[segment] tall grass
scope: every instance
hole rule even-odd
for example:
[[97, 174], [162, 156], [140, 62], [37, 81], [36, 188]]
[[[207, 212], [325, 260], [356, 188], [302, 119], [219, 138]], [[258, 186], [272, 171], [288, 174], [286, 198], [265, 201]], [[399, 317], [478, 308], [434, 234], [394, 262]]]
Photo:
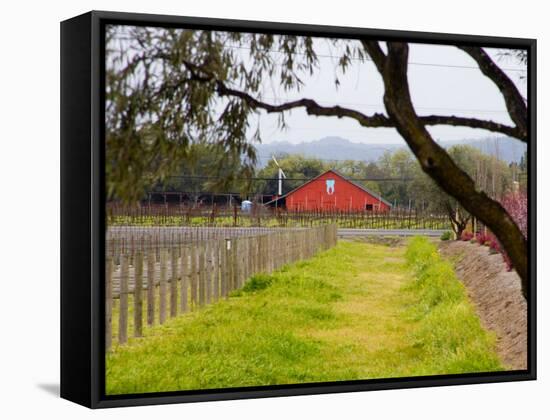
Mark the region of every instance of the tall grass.
[[[431, 360], [430, 371], [442, 374], [501, 370], [502, 366], [495, 351], [495, 336], [483, 328], [472, 304], [469, 300], [464, 286], [457, 278], [451, 263], [441, 258], [434, 244], [424, 237], [416, 237], [411, 240], [406, 253], [407, 262], [415, 276], [415, 280], [407, 284], [404, 289], [417, 296], [416, 301], [407, 311], [407, 315], [419, 323], [411, 335], [415, 346], [419, 348], [423, 360]], [[420, 363], [417, 374], [427, 373]]]

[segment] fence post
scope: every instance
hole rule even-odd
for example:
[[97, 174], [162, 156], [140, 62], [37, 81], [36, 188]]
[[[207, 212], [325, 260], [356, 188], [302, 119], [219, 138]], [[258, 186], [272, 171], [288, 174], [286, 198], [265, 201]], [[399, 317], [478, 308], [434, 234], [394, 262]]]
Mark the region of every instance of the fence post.
[[257, 236], [253, 236], [251, 239], [251, 257], [250, 255], [251, 263], [251, 269], [253, 274], [254, 274], [258, 273], [257, 262], [257, 255], [258, 247]]
[[190, 249], [190, 270], [191, 278], [190, 276], [191, 288], [191, 294], [192, 308], [196, 309], [198, 302], [198, 275], [197, 252], [197, 246], [199, 245], [192, 243]]
[[276, 233], [272, 235], [271, 242], [272, 264], [272, 271], [275, 271], [277, 268], [279, 252], [280, 252], [279, 235]]
[[229, 273], [228, 266], [228, 257], [227, 259], [228, 252], [227, 248], [229, 239], [225, 238], [220, 241], [221, 249], [221, 294], [225, 299], [228, 295], [228, 271]]
[[273, 271], [274, 261], [274, 257], [276, 252], [276, 248], [273, 243], [275, 238], [271, 235], [269, 233], [267, 236], [266, 234], [267, 244], [267, 248], [268, 268], [268, 272], [270, 275]]
[[177, 291], [178, 281], [178, 248], [172, 244], [171, 253], [171, 267], [170, 290], [170, 316], [174, 318], [177, 314], [177, 299], [178, 295]]
[[249, 237], [244, 237], [243, 240], [242, 259], [241, 257], [242, 265], [242, 285], [244, 285], [249, 277], [248, 263], [247, 259], [248, 259]]
[[242, 253], [242, 239], [240, 238], [234, 242], [234, 246], [235, 245], [234, 249], [235, 263], [235, 275], [236, 273], [235, 279], [234, 290], [239, 289], [241, 286], [242, 264], [242, 259], [241, 261]]
[[159, 303], [159, 319], [160, 325], [164, 323], [166, 319], [166, 291], [167, 263], [167, 252], [166, 248], [160, 248], [160, 271], [159, 290], [160, 294]]
[[220, 244], [221, 242], [218, 238], [213, 242], [214, 260], [215, 265], [214, 268], [214, 284], [213, 291], [214, 301], [218, 300], [220, 296], [220, 291], [221, 257], [221, 248]]
[[206, 277], [205, 275], [206, 283], [206, 303], [208, 304], [212, 302], [213, 277], [214, 273], [213, 248], [211, 240], [207, 241], [205, 246], [206, 260]]
[[254, 270], [253, 261], [253, 254], [254, 246], [253, 237], [248, 237], [247, 240], [247, 262], [246, 260], [247, 266], [247, 272], [248, 278], [255, 274]]
[[262, 272], [263, 270], [261, 256], [262, 258], [261, 249], [261, 244], [262, 236], [259, 236], [255, 238], [255, 267], [257, 272]]
[[112, 343], [112, 303], [113, 305], [112, 296], [112, 280], [113, 262], [111, 257], [106, 257], [106, 268], [105, 295], [106, 299], [105, 306], [105, 347], [106, 351], [110, 350]]
[[180, 250], [181, 258], [180, 283], [180, 311], [183, 313], [187, 311], [188, 301], [188, 280], [187, 282], [189, 272], [188, 267], [188, 254], [186, 251], [187, 248], [183, 245]]
[[241, 239], [236, 237], [233, 241], [233, 249], [232, 247], [233, 255], [233, 267], [234, 273], [233, 290], [237, 290], [240, 286], [240, 278], [241, 268], [240, 259]]
[[147, 254], [147, 324], [150, 326], [154, 324], [155, 300], [155, 267], [156, 263], [155, 259], [155, 251], [150, 247]]
[[138, 250], [134, 258], [134, 336], [138, 337], [142, 336], [142, 316], [143, 302], [142, 298], [143, 280], [143, 254], [141, 250]]
[[245, 284], [248, 277], [247, 270], [247, 263], [246, 259], [247, 257], [247, 250], [248, 238], [244, 237], [242, 241], [241, 256], [241, 260], [240, 258], [242, 270], [241, 271], [241, 287]]
[[269, 272], [269, 265], [267, 259], [269, 254], [269, 250], [267, 246], [267, 235], [262, 235], [260, 238], [260, 263], [262, 266], [262, 272], [267, 273]]
[[127, 332], [128, 310], [128, 273], [129, 269], [128, 262], [128, 256], [123, 254], [120, 255], [121, 272], [120, 276], [119, 295], [120, 306], [119, 315], [119, 332], [118, 337], [120, 345], [127, 342]]
[[199, 305], [202, 306], [205, 304], [205, 248], [204, 244], [199, 244], [199, 265], [198, 276], [199, 280], [198, 284], [199, 292]]

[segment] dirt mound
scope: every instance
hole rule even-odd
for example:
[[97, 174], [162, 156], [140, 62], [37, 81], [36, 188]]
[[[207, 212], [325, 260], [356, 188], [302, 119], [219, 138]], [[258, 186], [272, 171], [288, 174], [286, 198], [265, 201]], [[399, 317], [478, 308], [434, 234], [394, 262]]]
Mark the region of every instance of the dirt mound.
[[506, 369], [519, 370], [527, 369], [527, 304], [521, 292], [521, 280], [515, 271], [508, 272], [500, 254], [490, 254], [488, 247], [461, 241], [440, 242], [439, 248], [442, 255], [454, 262], [457, 275], [465, 285], [485, 328], [495, 333], [497, 337], [497, 351]]

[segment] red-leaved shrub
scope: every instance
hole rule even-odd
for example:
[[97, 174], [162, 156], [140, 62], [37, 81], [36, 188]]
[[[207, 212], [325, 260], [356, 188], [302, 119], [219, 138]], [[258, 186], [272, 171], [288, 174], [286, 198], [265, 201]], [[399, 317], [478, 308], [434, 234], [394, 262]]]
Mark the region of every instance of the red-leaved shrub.
[[476, 242], [480, 245], [484, 245], [491, 240], [490, 235], [482, 233], [478, 233], [476, 236]]
[[489, 247], [497, 252], [501, 252], [501, 248], [500, 244], [496, 238], [492, 235], [490, 236], [492, 236], [489, 242]]
[[464, 231], [463, 231], [460, 239], [463, 241], [470, 241], [474, 236], [472, 232]]
[[527, 194], [522, 191], [516, 191], [518, 192], [511, 193], [505, 196], [501, 201], [502, 205], [518, 226], [525, 238], [528, 236], [527, 230], [528, 218], [528, 209]]
[[[528, 206], [527, 201], [527, 194], [521, 190], [507, 195], [500, 201], [502, 205], [518, 226], [525, 238], [527, 238]], [[488, 246], [493, 251], [501, 253], [507, 269], [508, 271], [512, 270], [513, 266], [510, 258], [496, 237], [491, 233], [479, 233], [475, 235], [471, 232], [464, 231], [461, 235], [460, 240]]]
[[[517, 225], [525, 238], [527, 239], [528, 235], [528, 204], [526, 191], [516, 191], [505, 196], [500, 202]], [[506, 264], [507, 270], [510, 271], [513, 267], [511, 260], [505, 250], [500, 245], [500, 251], [503, 255], [503, 259]]]
[[490, 249], [496, 253], [501, 253], [504, 262], [505, 262], [507, 270], [511, 271], [512, 267], [512, 263], [509, 257], [505, 251], [500, 244], [497, 238], [493, 234], [489, 232], [490, 233], [478, 233], [475, 237], [475, 243], [482, 245], [488, 246]]

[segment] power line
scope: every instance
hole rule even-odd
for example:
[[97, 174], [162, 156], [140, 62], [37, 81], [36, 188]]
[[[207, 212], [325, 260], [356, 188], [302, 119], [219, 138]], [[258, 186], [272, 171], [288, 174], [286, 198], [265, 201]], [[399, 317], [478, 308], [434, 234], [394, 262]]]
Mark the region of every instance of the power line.
[[[478, 66], [459, 65], [438, 63], [416, 62], [408, 62], [408, 65], [428, 66], [435, 67], [451, 68], [462, 69], [467, 69], [480, 70]], [[324, 58], [339, 59], [342, 57], [329, 54], [315, 54], [315, 56], [319, 58]], [[520, 72], [524, 72], [527, 70], [523, 68], [499, 68], [504, 71]], [[232, 49], [251, 50], [251, 47], [237, 46], [224, 46], [224, 48]], [[372, 62], [371, 58], [367, 56], [363, 58], [355, 57], [350, 57], [350, 60], [357, 61], [368, 61]], [[279, 50], [267, 50], [266, 52], [276, 53], [283, 54], [288, 54], [288, 52]], [[292, 54], [305, 56], [308, 54], [301, 52], [297, 52], [293, 51]]]
[[[475, 66], [451, 64], [420, 62], [411, 62], [413, 61], [407, 63], [410, 65], [450, 68], [479, 70], [479, 67]], [[251, 50], [251, 48], [249, 47], [238, 45], [226, 45], [225, 43], [221, 46], [228, 49]], [[351, 57], [348, 59], [355, 61], [373, 61], [366, 53], [363, 57]], [[314, 54], [318, 58], [324, 58], [339, 59], [342, 57], [330, 54]], [[525, 72], [526, 68], [509, 68], [501, 67], [500, 69], [504, 71], [519, 72]], [[281, 54], [288, 54], [288, 51], [274, 50], [269, 49], [264, 51], [267, 52]], [[292, 55], [299, 55], [306, 56], [306, 53], [299, 51], [292, 51]], [[125, 38], [121, 35], [117, 35], [119, 40], [133, 41], [133, 38]], [[353, 41], [352, 39], [347, 41]]]

